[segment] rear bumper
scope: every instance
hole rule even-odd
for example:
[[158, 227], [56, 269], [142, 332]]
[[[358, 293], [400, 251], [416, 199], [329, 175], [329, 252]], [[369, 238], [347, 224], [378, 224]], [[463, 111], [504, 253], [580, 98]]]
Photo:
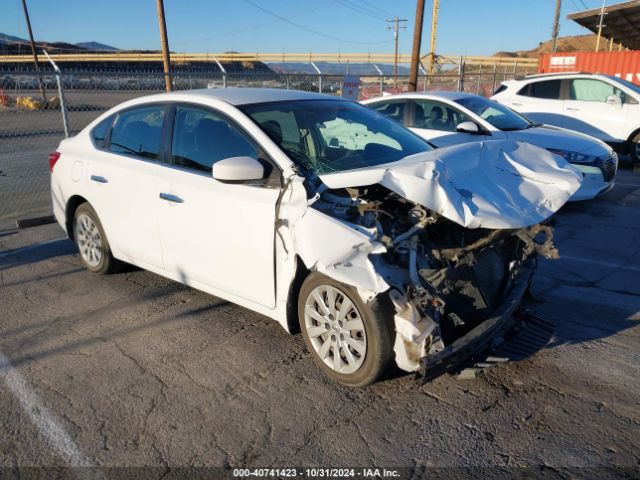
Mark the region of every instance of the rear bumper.
[[516, 323], [515, 313], [530, 285], [535, 265], [535, 259], [529, 259], [521, 265], [515, 277], [512, 282], [512, 286], [500, 307], [496, 309], [492, 316], [438, 353], [425, 356], [420, 359], [420, 372], [425, 382], [433, 379], [443, 374], [458, 369], [462, 364], [476, 355], [502, 343]]

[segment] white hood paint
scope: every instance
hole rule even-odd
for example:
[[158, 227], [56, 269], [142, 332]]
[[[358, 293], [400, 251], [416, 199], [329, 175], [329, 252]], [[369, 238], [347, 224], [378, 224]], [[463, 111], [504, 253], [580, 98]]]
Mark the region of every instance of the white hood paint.
[[512, 131], [504, 131], [506, 138], [510, 140], [529, 143], [544, 148], [548, 148], [588, 154], [596, 156], [606, 156], [610, 154], [610, 148], [605, 144], [599, 140], [585, 134], [563, 128], [547, 125], [540, 125], [542, 126], [533, 127], [522, 130]]
[[581, 184], [581, 175], [561, 158], [533, 145], [511, 141], [490, 141], [469, 143], [410, 156], [398, 162], [366, 168], [322, 175], [320, 179], [329, 188], [357, 187], [379, 184], [413, 202], [421, 205], [467, 228], [489, 228], [494, 229], [527, 227], [545, 220], [562, 207]]

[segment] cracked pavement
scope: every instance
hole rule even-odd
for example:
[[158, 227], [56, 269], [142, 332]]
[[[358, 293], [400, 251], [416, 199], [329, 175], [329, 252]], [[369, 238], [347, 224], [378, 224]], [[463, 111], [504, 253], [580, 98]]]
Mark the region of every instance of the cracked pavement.
[[[526, 472], [551, 478], [619, 478], [620, 472], [597, 470], [606, 467], [625, 467], [624, 474], [637, 479], [640, 463], [640, 176], [622, 169], [615, 189], [596, 201], [567, 205], [557, 216], [556, 242], [562, 259], [540, 263], [529, 308], [557, 324], [556, 333], [545, 349], [526, 361], [496, 367], [472, 380], [459, 380], [447, 375], [423, 386], [410, 375], [400, 375], [367, 388], [353, 391], [335, 384], [322, 375], [306, 351], [301, 336], [289, 336], [278, 324], [258, 314], [134, 267], [113, 276], [96, 276], [82, 269], [74, 247], [55, 224], [0, 236], [0, 288], [0, 349], [83, 454], [96, 465], [106, 467], [158, 466], [158, 479], [166, 468], [186, 467], [347, 466], [407, 467], [408, 475], [419, 479], [429, 468], [444, 467], [451, 475], [461, 473], [450, 467], [482, 468], [485, 479], [526, 468]], [[0, 467], [66, 466], [5, 384], [0, 384]], [[11, 255], [8, 251], [31, 245], [37, 246]]]

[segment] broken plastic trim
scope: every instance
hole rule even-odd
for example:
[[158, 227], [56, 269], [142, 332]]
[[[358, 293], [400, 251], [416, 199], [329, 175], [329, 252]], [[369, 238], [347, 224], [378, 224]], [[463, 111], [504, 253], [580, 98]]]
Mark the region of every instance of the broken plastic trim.
[[496, 338], [503, 336], [513, 325], [515, 319], [514, 314], [529, 287], [535, 266], [535, 259], [531, 258], [526, 261], [518, 267], [519, 271], [508, 294], [492, 316], [439, 352], [421, 358], [419, 372], [425, 382], [429, 381], [447, 372], [454, 370], [473, 355], [488, 348]]

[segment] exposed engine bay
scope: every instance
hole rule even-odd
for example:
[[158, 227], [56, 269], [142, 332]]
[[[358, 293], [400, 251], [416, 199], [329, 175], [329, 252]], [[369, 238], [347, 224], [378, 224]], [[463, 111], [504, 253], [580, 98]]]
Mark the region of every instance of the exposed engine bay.
[[347, 223], [365, 233], [374, 241], [384, 246], [384, 253], [368, 256], [376, 270], [390, 287], [387, 294], [395, 313], [396, 342], [394, 348], [398, 366], [407, 371], [418, 371], [421, 357], [438, 353], [487, 319], [496, 309], [509, 291], [514, 276], [522, 263], [537, 254], [556, 259], [557, 252], [552, 243], [553, 231], [551, 226], [544, 223], [517, 229], [466, 228], [422, 206], [412, 202], [378, 184], [363, 187], [327, 189], [313, 202], [312, 207], [327, 215]]

